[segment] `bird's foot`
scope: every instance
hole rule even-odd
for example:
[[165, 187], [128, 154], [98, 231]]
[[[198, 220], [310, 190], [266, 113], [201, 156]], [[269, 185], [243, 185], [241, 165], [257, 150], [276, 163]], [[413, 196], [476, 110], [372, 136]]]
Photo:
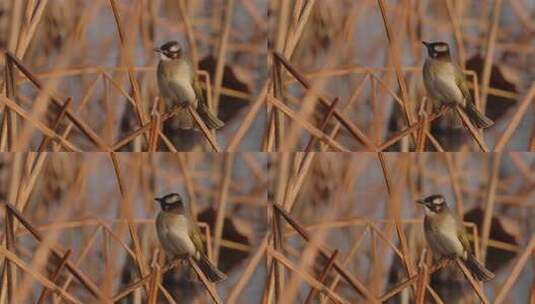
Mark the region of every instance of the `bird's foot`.
[[439, 111], [439, 112], [444, 111], [450, 107], [448, 104], [442, 104], [441, 106], [440, 104]]
[[448, 258], [452, 260], [454, 260], [458, 257], [457, 256], [456, 254], [450, 254], [452, 255], [448, 255]]
[[182, 264], [187, 264], [188, 260], [188, 255], [186, 254], [182, 255], [180, 255], [179, 258], [181, 260]]
[[174, 105], [172, 106], [171, 107], [171, 112], [174, 113], [180, 110], [181, 107], [178, 105]]

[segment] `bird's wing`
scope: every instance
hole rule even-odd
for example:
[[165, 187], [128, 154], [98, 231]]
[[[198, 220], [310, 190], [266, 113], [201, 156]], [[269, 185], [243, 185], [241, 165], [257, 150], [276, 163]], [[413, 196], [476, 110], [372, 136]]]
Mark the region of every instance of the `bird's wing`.
[[198, 107], [198, 109], [197, 109], [199, 113], [203, 119], [204, 120], [205, 120], [203, 115], [205, 115], [205, 113], [211, 113], [210, 108], [209, 110], [208, 106], [206, 102], [204, 102], [204, 98], [203, 100], [199, 100]]
[[160, 240], [166, 252], [171, 255], [176, 256], [187, 254], [191, 255], [195, 254], [195, 244], [189, 235], [189, 229], [186, 218], [182, 215], [179, 215], [167, 212], [161, 212], [157, 219], [157, 229]]
[[205, 250], [204, 245], [201, 238], [201, 233], [199, 228], [196, 222], [193, 222], [191, 225], [189, 234], [191, 239], [193, 242], [197, 250], [201, 252], [204, 256]]
[[191, 83], [198, 101], [198, 104], [203, 105], [205, 104], [205, 99], [203, 93], [203, 92], [200, 86], [200, 82], [198, 80], [197, 73], [195, 69], [192, 69], [193, 72], [191, 73], [192, 75]]
[[[194, 90], [198, 101], [197, 106], [197, 111], [208, 128], [213, 129], [217, 129], [221, 128], [224, 124], [217, 116], [210, 111], [207, 101], [204, 97], [203, 93], [199, 84], [200, 83], [195, 76], [192, 79], [192, 86]], [[197, 73], [191, 73], [195, 75]]]
[[457, 224], [459, 227], [458, 232], [457, 234], [458, 238], [462, 244], [463, 248], [469, 252], [472, 252], [470, 244], [467, 237], [467, 232], [463, 223], [459, 219], [455, 219], [457, 220]]
[[456, 69], [456, 74], [455, 76], [457, 85], [461, 91], [464, 97], [467, 102], [473, 102], [471, 95], [468, 88], [467, 83], [468, 83], [465, 76], [462, 71], [458, 66]]

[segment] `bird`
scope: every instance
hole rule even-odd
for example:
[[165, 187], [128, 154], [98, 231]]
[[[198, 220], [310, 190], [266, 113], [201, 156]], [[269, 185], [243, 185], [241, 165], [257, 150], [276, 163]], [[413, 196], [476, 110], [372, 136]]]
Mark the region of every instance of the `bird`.
[[220, 282], [228, 277], [214, 265], [208, 258], [201, 238], [201, 234], [197, 223], [190, 214], [185, 202], [178, 193], [171, 193], [162, 197], [154, 199], [160, 204], [161, 209], [156, 218], [156, 229], [159, 241], [168, 257], [174, 259], [178, 258], [183, 259], [191, 256], [204, 274], [211, 282]]
[[425, 60], [423, 68], [423, 78], [425, 87], [428, 94], [439, 106], [459, 106], [462, 111], [467, 115], [474, 126], [478, 128], [487, 128], [493, 125], [493, 121], [478, 110], [468, 89], [467, 81], [461, 70], [451, 59], [449, 45], [445, 42], [429, 42], [421, 41], [426, 47], [428, 52], [428, 56]]
[[214, 114], [210, 110], [204, 97], [191, 62], [185, 55], [179, 42], [173, 40], [165, 43], [153, 50], [158, 53], [160, 58], [157, 69], [157, 81], [160, 95], [168, 106], [176, 111], [175, 120], [179, 129], [193, 129], [195, 125], [194, 119], [188, 109], [190, 105], [199, 115], [205, 124], [210, 129], [218, 129], [224, 126], [224, 123]]
[[462, 222], [449, 208], [444, 197], [438, 193], [417, 201], [417, 203], [422, 204], [425, 208], [424, 228], [425, 238], [432, 252], [448, 258], [459, 258], [469, 270], [474, 277], [480, 281], [487, 281], [492, 279], [495, 275], [477, 260], [472, 251], [467, 237], [467, 233]]

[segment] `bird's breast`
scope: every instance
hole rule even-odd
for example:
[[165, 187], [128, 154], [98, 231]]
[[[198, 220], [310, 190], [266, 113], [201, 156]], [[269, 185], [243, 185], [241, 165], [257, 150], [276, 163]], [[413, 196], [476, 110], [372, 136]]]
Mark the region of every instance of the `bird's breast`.
[[423, 74], [425, 87], [429, 95], [442, 103], [451, 104], [451, 103], [464, 104], [464, 97], [457, 83], [457, 68], [453, 63], [440, 60], [436, 60], [427, 58], [424, 64]]
[[440, 220], [438, 222], [438, 227], [437, 227], [441, 233], [448, 237], [455, 238], [457, 238], [457, 234], [458, 230], [457, 228], [457, 224], [454, 217], [452, 216], [445, 216]]
[[173, 256], [192, 255], [196, 253], [195, 247], [190, 237], [190, 224], [188, 218], [182, 214], [177, 214], [169, 212], [160, 212], [156, 220], [157, 233], [163, 248], [168, 254]]
[[459, 230], [458, 224], [454, 216], [450, 214], [444, 215], [437, 215], [433, 218], [429, 217], [427, 219], [426, 224], [431, 231], [425, 233], [431, 243], [433, 249], [444, 255], [450, 255], [454, 254], [458, 256], [464, 256], [464, 248], [458, 236]]
[[167, 104], [171, 106], [178, 105], [184, 106], [191, 105], [196, 108], [197, 104], [197, 100], [195, 91], [192, 85], [192, 68], [186, 60], [176, 60], [174, 61], [161, 61], [158, 68], [158, 83], [160, 91]]

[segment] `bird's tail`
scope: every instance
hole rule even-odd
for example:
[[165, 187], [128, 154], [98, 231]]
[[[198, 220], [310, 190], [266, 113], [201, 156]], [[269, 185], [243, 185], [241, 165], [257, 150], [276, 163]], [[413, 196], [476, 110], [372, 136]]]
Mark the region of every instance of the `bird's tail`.
[[186, 129], [186, 130], [194, 128], [195, 124], [194, 120], [187, 107], [185, 107], [177, 106], [174, 110], [176, 114], [172, 121], [173, 127], [175, 127], [181, 129]]
[[470, 271], [474, 278], [480, 281], [488, 281], [494, 278], [495, 275], [477, 260], [475, 256], [471, 253], [468, 253], [468, 255], [467, 259], [463, 261], [465, 265]]
[[463, 128], [463, 124], [462, 120], [458, 114], [455, 111], [451, 110], [452, 111], [447, 111], [443, 116], [444, 125], [446, 130], [451, 131], [451, 129], [456, 130], [461, 129]]
[[487, 117], [478, 110], [474, 102], [467, 102], [466, 104], [465, 111], [467, 115], [470, 119], [473, 124], [478, 128], [480, 128], [484, 129], [489, 127], [493, 125], [494, 123], [491, 119]]
[[209, 129], [218, 129], [224, 126], [224, 123], [217, 116], [210, 112], [210, 111], [207, 106], [203, 102], [199, 102], [198, 108], [197, 111], [199, 115], [202, 119], [203, 121]]
[[206, 255], [202, 254], [200, 258], [200, 259], [197, 260], [198, 264], [199, 267], [206, 277], [212, 282], [218, 282], [226, 279], [227, 278], [226, 274], [225, 274], [221, 271], [213, 264], [209, 261]]

